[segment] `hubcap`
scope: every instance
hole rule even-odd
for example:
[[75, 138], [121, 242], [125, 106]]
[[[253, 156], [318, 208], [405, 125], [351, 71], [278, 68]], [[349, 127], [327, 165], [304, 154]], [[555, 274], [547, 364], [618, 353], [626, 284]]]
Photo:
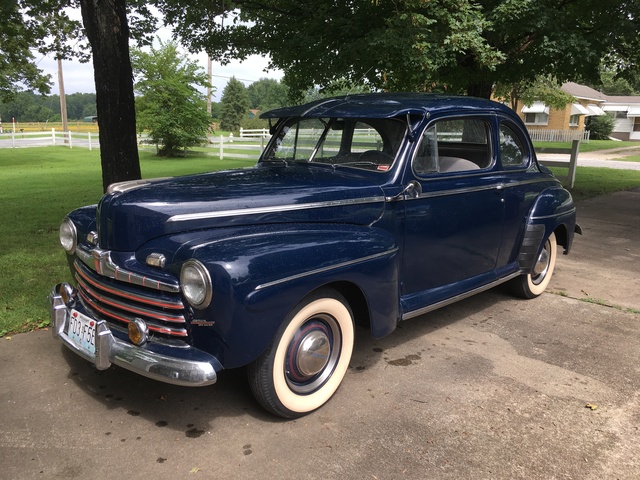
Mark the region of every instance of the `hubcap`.
[[550, 246], [549, 241], [547, 241], [537, 260], [533, 270], [533, 276], [532, 280], [534, 284], [539, 284], [543, 280], [546, 275], [549, 266], [550, 258]]
[[330, 345], [328, 336], [322, 331], [318, 330], [314, 330], [307, 335], [300, 343], [296, 356], [296, 364], [299, 371], [306, 376], [312, 376], [320, 372], [328, 363], [330, 351]]
[[340, 356], [341, 344], [341, 338], [340, 329], [335, 319], [327, 314], [313, 316], [300, 327], [289, 344], [287, 351], [285, 370], [287, 383], [292, 390], [299, 394], [309, 394], [321, 387], [331, 376]]

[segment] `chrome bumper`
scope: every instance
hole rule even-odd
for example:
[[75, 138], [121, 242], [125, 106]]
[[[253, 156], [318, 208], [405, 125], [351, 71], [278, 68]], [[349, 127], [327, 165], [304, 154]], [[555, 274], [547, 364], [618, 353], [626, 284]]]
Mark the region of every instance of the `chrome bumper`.
[[[60, 294], [61, 284], [57, 284], [52, 290], [49, 296], [50, 310], [53, 337], [59, 339], [72, 351], [94, 364], [98, 370], [106, 370], [113, 364], [150, 378], [172, 384], [184, 386], [205, 386], [215, 383], [217, 379], [217, 372], [223, 368], [215, 357], [209, 355], [211, 361], [195, 361], [163, 355], [123, 341], [114, 337], [105, 320], [96, 319], [95, 357], [80, 348], [65, 334], [70, 311], [64, 303]], [[198, 350], [199, 356], [208, 355]]]

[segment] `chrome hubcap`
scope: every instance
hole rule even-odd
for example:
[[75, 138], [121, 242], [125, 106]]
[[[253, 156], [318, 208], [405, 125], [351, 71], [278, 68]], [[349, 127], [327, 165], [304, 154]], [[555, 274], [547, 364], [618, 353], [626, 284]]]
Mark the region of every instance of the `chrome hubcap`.
[[299, 371], [306, 376], [312, 376], [320, 372], [328, 363], [330, 351], [330, 345], [328, 336], [322, 331], [318, 330], [314, 330], [305, 337], [300, 343], [296, 355], [296, 364]]
[[550, 257], [550, 246], [549, 241], [547, 241], [537, 260], [533, 270], [533, 276], [532, 280], [534, 284], [538, 284], [545, 278], [547, 271], [549, 267]]
[[322, 386], [331, 376], [339, 360], [341, 348], [341, 332], [337, 321], [329, 315], [320, 314], [310, 318], [307, 322], [301, 325], [289, 344], [287, 351], [285, 370], [286, 379], [290, 388], [298, 394], [310, 394]]

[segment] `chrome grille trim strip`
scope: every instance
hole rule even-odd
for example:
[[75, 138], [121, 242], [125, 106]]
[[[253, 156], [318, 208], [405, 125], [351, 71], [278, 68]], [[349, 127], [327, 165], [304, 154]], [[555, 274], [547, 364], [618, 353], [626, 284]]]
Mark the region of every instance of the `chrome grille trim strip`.
[[111, 285], [108, 286], [91, 277], [85, 270], [88, 270], [88, 268], [76, 260], [74, 264], [77, 274], [81, 276], [85, 281], [89, 283], [94, 287], [99, 289], [107, 293], [145, 304], [152, 305], [156, 307], [177, 310], [182, 310], [186, 307], [181, 300], [159, 300], [154, 297], [130, 293]]
[[385, 201], [385, 196], [378, 196], [376, 197], [371, 197], [343, 200], [285, 205], [239, 209], [220, 211], [205, 212], [190, 214], [181, 214], [172, 216], [166, 221], [168, 223], [202, 219], [223, 218], [231, 216], [239, 216], [259, 214], [273, 213], [330, 207], [343, 206], [347, 206], [371, 203], [381, 203]]
[[90, 296], [92, 300], [96, 301], [101, 304], [117, 308], [131, 313], [137, 316], [142, 316], [173, 323], [187, 323], [183, 315], [170, 315], [153, 311], [149, 309], [135, 306], [136, 305], [129, 304], [104, 296], [86, 284], [80, 276], [76, 276], [80, 290]]
[[[82, 290], [78, 290], [81, 297], [86, 308], [93, 310], [113, 319], [123, 322], [127, 324], [132, 322], [135, 317], [120, 313], [108, 307], [102, 306], [86, 295], [86, 293]], [[161, 325], [155, 323], [149, 322], [148, 325], [149, 330], [158, 333], [179, 337], [187, 337], [188, 335], [186, 329], [182, 329], [172, 328]]]
[[179, 285], [156, 280], [122, 268], [117, 265], [111, 260], [110, 251], [97, 248], [87, 251], [79, 246], [76, 250], [77, 258], [91, 269], [103, 276], [148, 288], [174, 293], [178, 293], [180, 289]]

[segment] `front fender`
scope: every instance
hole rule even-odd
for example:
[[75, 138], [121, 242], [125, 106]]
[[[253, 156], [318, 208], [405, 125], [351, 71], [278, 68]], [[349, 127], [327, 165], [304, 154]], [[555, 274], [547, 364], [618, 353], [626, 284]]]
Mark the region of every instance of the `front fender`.
[[209, 239], [205, 235], [185, 243], [176, 256], [183, 261], [189, 258], [196, 258], [205, 264], [209, 270], [213, 281], [213, 300], [206, 310], [195, 313], [198, 321], [191, 323], [195, 346], [218, 356], [226, 369], [247, 364], [256, 359], [268, 345], [287, 314], [309, 293], [324, 285], [349, 285], [358, 288], [365, 299], [374, 336], [383, 336], [394, 329], [398, 319], [397, 254], [398, 249], [392, 236], [386, 231], [370, 227], [347, 225], [297, 225], [263, 226], [227, 231], [225, 236], [219, 231], [212, 231]]

